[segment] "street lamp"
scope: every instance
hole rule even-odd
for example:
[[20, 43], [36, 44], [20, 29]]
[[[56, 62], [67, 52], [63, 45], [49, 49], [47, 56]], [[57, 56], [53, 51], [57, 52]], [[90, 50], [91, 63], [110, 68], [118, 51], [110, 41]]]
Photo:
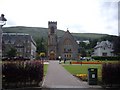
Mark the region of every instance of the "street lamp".
[[4, 14], [1, 14], [0, 21], [0, 60], [2, 60], [2, 26], [4, 26], [5, 25], [7, 20], [4, 16]]
[[0, 90], [2, 89], [2, 26], [4, 26], [5, 25], [7, 20], [4, 18], [4, 14], [1, 14], [0, 19]]

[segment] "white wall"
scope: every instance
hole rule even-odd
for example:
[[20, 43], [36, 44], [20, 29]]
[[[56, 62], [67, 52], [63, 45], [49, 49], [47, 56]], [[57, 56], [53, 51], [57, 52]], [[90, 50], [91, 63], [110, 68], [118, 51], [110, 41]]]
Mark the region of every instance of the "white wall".
[[111, 54], [112, 49], [111, 48], [107, 48], [107, 46], [104, 51], [104, 48], [99, 48], [95, 49], [94, 54], [94, 56], [102, 56], [102, 53], [107, 53], [107, 56], [113, 56], [112, 52]]
[[36, 47], [31, 41], [31, 59], [34, 59], [36, 56]]

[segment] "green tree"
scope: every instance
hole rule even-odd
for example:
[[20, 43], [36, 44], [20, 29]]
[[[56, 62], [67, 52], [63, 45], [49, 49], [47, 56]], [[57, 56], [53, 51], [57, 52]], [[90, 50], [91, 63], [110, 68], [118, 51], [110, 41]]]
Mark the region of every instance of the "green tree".
[[86, 48], [86, 43], [84, 42], [79, 42], [79, 46], [82, 47]]
[[79, 45], [80, 48], [79, 53], [80, 53], [82, 57], [89, 56], [91, 56], [93, 48], [91, 47], [95, 46], [95, 42], [94, 45], [92, 45], [93, 43], [94, 42], [87, 44], [84, 42], [80, 42]]
[[120, 56], [120, 36], [119, 36], [115, 39], [114, 40], [113, 46], [114, 52], [115, 54], [119, 56]]
[[16, 56], [17, 52], [18, 51], [14, 48], [10, 48], [10, 49], [7, 53], [7, 57], [10, 58], [14, 58]]
[[86, 57], [86, 53], [87, 55], [85, 48], [82, 48], [80, 49], [81, 57]]
[[42, 36], [42, 38], [36, 40], [37, 48], [37, 53], [41, 54], [39, 53], [44, 52], [46, 53], [46, 51], [47, 45], [45, 40]]
[[99, 40], [97, 39], [93, 39], [95, 40], [90, 40], [90, 44], [88, 44], [89, 49], [90, 49], [94, 48]]
[[113, 35], [112, 35], [109, 35], [105, 36], [101, 38], [100, 37], [100, 41], [104, 41], [108, 40], [108, 41], [112, 42], [118, 37]]

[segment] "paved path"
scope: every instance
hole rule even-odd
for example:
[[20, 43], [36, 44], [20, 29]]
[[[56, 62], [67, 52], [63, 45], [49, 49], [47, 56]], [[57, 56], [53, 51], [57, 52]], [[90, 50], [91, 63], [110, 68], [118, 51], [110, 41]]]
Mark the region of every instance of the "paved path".
[[79, 80], [67, 71], [60, 65], [58, 61], [50, 61], [49, 64], [47, 73], [45, 79], [44, 79], [42, 87], [45, 88], [90, 88], [90, 86], [86, 83], [88, 82], [84, 82]]

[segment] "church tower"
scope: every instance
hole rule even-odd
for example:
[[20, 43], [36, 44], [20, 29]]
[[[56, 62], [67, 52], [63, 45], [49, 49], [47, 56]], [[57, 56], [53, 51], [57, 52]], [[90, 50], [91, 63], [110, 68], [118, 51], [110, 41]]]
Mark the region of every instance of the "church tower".
[[49, 21], [48, 24], [48, 59], [51, 60], [56, 60], [57, 56], [57, 32], [56, 34], [57, 30], [57, 22], [55, 22]]

